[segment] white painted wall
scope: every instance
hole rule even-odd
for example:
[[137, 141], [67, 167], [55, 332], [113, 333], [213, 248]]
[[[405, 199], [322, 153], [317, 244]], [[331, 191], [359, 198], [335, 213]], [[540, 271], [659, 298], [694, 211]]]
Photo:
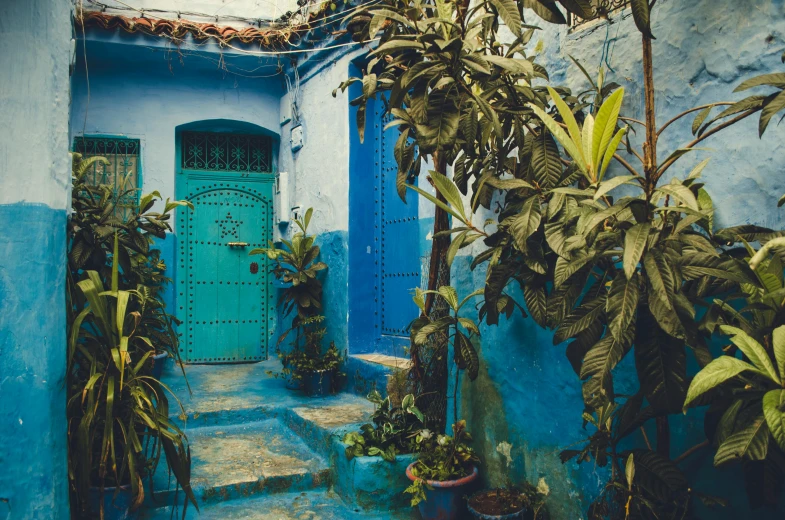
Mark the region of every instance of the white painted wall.
[[[4, 12], [0, 20], [0, 128], [0, 187], [0, 204], [19, 202], [42, 203], [56, 209], [65, 209], [67, 201], [66, 190], [70, 176], [70, 162], [67, 154], [68, 118], [69, 47], [67, 26], [51, 26], [51, 20], [64, 19], [70, 9], [68, 0], [49, 0], [49, 2], [0, 2]], [[46, 106], [41, 106], [42, 100], [46, 100]], [[19, 58], [22, 48], [24, 58]]]

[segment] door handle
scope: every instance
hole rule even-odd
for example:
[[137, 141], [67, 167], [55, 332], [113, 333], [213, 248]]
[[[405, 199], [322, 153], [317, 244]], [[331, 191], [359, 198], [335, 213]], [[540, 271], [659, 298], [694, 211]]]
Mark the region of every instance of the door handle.
[[230, 247], [246, 247], [250, 244], [246, 242], [228, 242], [227, 246], [228, 245]]

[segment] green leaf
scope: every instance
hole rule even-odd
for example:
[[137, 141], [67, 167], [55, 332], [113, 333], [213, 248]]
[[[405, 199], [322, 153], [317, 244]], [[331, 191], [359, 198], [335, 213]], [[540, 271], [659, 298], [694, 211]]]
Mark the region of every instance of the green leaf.
[[438, 292], [450, 306], [454, 310], [456, 310], [458, 305], [458, 298], [456, 289], [450, 286], [441, 286], [438, 288]]
[[523, 251], [527, 251], [527, 239], [536, 232], [539, 227], [541, 220], [541, 214], [538, 196], [533, 196], [526, 200], [523, 205], [520, 212], [517, 216], [509, 218], [509, 230], [512, 235], [519, 250]]
[[634, 482], [635, 469], [634, 458], [634, 454], [631, 453], [628, 457], [625, 466], [625, 476], [628, 486], [628, 490], [632, 490], [633, 480]]
[[777, 363], [780, 378], [785, 377], [785, 325], [775, 328], [772, 334], [773, 349]]
[[785, 405], [785, 390], [781, 389], [776, 389], [768, 392], [764, 395], [762, 403], [764, 415], [769, 429], [781, 449], [785, 450], [785, 412], [783, 412], [783, 405]]
[[577, 164], [584, 174], [588, 173], [587, 165], [583, 155], [575, 144], [556, 121], [539, 107], [532, 104], [526, 105], [541, 119], [550, 132]]
[[691, 209], [696, 211], [700, 211], [700, 208], [696, 199], [691, 190], [682, 184], [678, 183], [672, 183], [660, 186], [656, 190], [681, 202]]
[[637, 177], [634, 175], [619, 175], [619, 176], [600, 183], [594, 196], [594, 200], [599, 200], [604, 195], [615, 188], [617, 188], [623, 184], [638, 184], [630, 182]]
[[532, 64], [530, 61], [523, 59], [515, 59], [492, 55], [484, 55], [483, 57], [486, 61], [498, 66], [508, 71], [513, 74], [521, 74], [532, 75], [534, 71]]
[[768, 126], [770, 121], [775, 114], [785, 108], [785, 90], [784, 90], [778, 94], [770, 101], [766, 102], [762, 111], [759, 124], [759, 135], [762, 137]]
[[502, 190], [527, 189], [536, 189], [533, 185], [521, 179], [501, 179], [491, 176], [486, 179], [486, 184], [495, 188]]
[[693, 122], [692, 127], [692, 134], [696, 135], [702, 125], [708, 117], [714, 107], [714, 105], [707, 107], [699, 112]]
[[522, 33], [522, 22], [519, 10], [515, 0], [491, 0], [491, 4], [495, 7], [501, 18], [510, 31], [517, 37], [521, 37]]
[[479, 357], [474, 347], [469, 338], [459, 331], [456, 331], [455, 340], [455, 347], [454, 347], [456, 355], [459, 355], [463, 363], [465, 363], [467, 374], [472, 382], [477, 378], [479, 371]]
[[446, 255], [447, 266], [452, 266], [453, 261], [459, 250], [463, 245], [467, 235], [468, 231], [463, 231], [454, 237], [450, 243]]
[[584, 303], [573, 312], [562, 320], [557, 330], [554, 335], [553, 343], [556, 345], [571, 337], [575, 336], [582, 332], [591, 326], [602, 317], [605, 312], [606, 304], [606, 297], [603, 293], [603, 295]]
[[618, 131], [611, 141], [605, 152], [601, 167], [599, 171], [598, 180], [599, 182], [603, 179], [612, 159], [616, 152], [621, 141], [626, 134], [628, 129], [625, 127]]
[[628, 279], [631, 279], [637, 269], [638, 264], [643, 254], [649, 235], [651, 228], [651, 224], [647, 222], [641, 223], [635, 225], [626, 232], [625, 237], [623, 260], [624, 271]]
[[524, 300], [528, 311], [534, 321], [543, 328], [546, 324], [547, 316], [547, 295], [545, 289], [542, 285], [535, 285], [527, 282], [523, 287]]
[[540, 17], [544, 20], [556, 24], [566, 24], [567, 20], [561, 12], [553, 0], [524, 0], [523, 5], [527, 8], [531, 9]]
[[651, 32], [650, 21], [650, 13], [649, 0], [631, 0], [630, 4], [634, 20], [637, 27], [642, 34], [649, 37], [654, 38]]
[[724, 355], [714, 360], [701, 370], [693, 379], [688, 390], [683, 409], [686, 411], [692, 401], [706, 392], [746, 371], [764, 375], [765, 374], [748, 363], [731, 356]]
[[765, 459], [768, 452], [769, 438], [769, 430], [764, 416], [762, 413], [742, 429], [738, 431], [726, 439], [724, 443], [720, 445], [715, 455], [714, 462], [714, 466], [720, 466], [727, 463], [737, 461], [741, 459], [752, 460], [761, 460]]
[[644, 309], [639, 314], [637, 325], [637, 335], [634, 352], [637, 374], [643, 391], [647, 400], [656, 413], [678, 413], [683, 407], [688, 387], [686, 349], [683, 340], [676, 339], [663, 332], [658, 326], [652, 315]]
[[636, 312], [640, 296], [639, 287], [640, 280], [638, 275], [634, 274], [628, 280], [624, 273], [619, 273], [616, 278], [612, 282], [607, 301], [606, 310], [609, 320], [609, 329], [616, 340], [620, 341], [632, 322]]
[[573, 142], [579, 147], [582, 142], [581, 132], [573, 113], [565, 102], [555, 90], [549, 86], [547, 87], [551, 97], [569, 131], [569, 135]]
[[419, 42], [411, 40], [394, 39], [386, 42], [370, 53], [370, 55], [378, 55], [394, 53], [395, 51], [416, 50], [424, 50], [425, 48], [423, 44]]
[[624, 94], [624, 88], [619, 88], [610, 95], [603, 103], [599, 110], [595, 119], [592, 138], [592, 163], [595, 167], [595, 172], [599, 171], [602, 159], [616, 131], [616, 126]]
[[772, 86], [778, 88], [785, 88], [785, 73], [774, 73], [770, 74], [766, 74], [754, 77], [741, 83], [733, 92], [738, 92], [761, 86]]
[[742, 330], [728, 325], [721, 325], [720, 330], [725, 334], [731, 336], [731, 340], [755, 366], [763, 373], [767, 373], [772, 380], [778, 384], [782, 383], [765, 349], [754, 339]]
[[554, 187], [558, 182], [562, 173], [562, 165], [559, 150], [553, 137], [550, 133], [543, 130], [534, 139], [532, 145], [531, 165], [535, 180], [540, 187], [544, 189], [548, 189]]
[[464, 219], [462, 215], [458, 213], [452, 208], [432, 195], [426, 192], [418, 187], [413, 185], [407, 184], [406, 186], [407, 188], [415, 191], [422, 196], [437, 206], [444, 210], [449, 214], [463, 223], [468, 224]]
[[639, 449], [631, 451], [635, 456], [636, 484], [661, 501], [667, 504], [672, 498], [672, 494], [686, 491], [688, 483], [682, 472], [672, 461], [653, 451]]

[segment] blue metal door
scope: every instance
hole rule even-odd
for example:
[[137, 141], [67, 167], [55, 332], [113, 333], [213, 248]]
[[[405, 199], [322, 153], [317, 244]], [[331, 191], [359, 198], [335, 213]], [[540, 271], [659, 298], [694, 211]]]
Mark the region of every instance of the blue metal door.
[[376, 155], [380, 169], [376, 189], [377, 219], [375, 243], [380, 244], [380, 263], [377, 277], [379, 296], [379, 313], [381, 325], [381, 342], [396, 345], [408, 345], [408, 325], [418, 314], [418, 310], [412, 299], [414, 287], [420, 287], [421, 271], [419, 243], [418, 200], [413, 191], [408, 194], [406, 204], [401, 200], [396, 190], [397, 162], [394, 155], [394, 149], [399, 133], [393, 129], [383, 130], [384, 126], [392, 119], [389, 115], [384, 117], [379, 113], [382, 108], [378, 102], [375, 120], [378, 130], [376, 134]]
[[181, 339], [181, 355], [187, 363], [232, 363], [258, 361], [267, 359], [269, 332], [273, 318], [269, 261], [264, 255], [248, 256], [252, 248], [266, 246], [272, 238], [272, 199], [274, 175], [268, 174], [269, 166], [262, 170], [259, 162], [216, 163], [212, 158], [257, 157], [258, 147], [242, 136], [207, 134], [198, 134], [183, 141], [181, 170], [179, 175], [178, 196], [188, 200], [194, 205], [193, 211], [178, 211], [177, 305]]

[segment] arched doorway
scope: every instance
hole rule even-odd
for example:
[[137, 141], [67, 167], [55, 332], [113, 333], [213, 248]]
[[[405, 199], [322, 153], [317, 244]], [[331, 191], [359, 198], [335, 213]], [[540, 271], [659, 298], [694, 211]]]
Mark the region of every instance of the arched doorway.
[[274, 319], [269, 263], [265, 256], [249, 256], [249, 251], [256, 247], [265, 247], [272, 238], [275, 136], [254, 125], [223, 121], [194, 123], [177, 128], [176, 164], [177, 196], [194, 204], [194, 211], [179, 211], [177, 225], [177, 315], [180, 320], [181, 354], [186, 363], [232, 363], [253, 362], [267, 359], [270, 332]]

